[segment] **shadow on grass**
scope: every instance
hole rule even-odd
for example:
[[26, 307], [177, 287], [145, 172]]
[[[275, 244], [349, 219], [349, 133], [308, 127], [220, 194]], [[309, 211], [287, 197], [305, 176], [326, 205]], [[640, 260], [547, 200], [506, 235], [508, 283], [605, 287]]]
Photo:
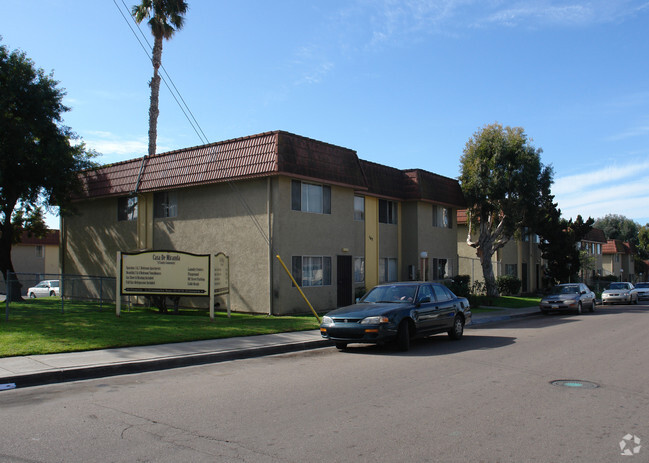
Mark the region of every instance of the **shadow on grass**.
[[215, 320], [211, 321], [207, 312], [203, 310], [181, 310], [178, 315], [158, 313], [157, 309], [137, 308], [122, 311], [121, 317], [116, 317], [114, 306], [103, 304], [101, 311], [96, 303], [65, 302], [65, 313], [61, 313], [61, 303], [59, 298], [45, 298], [11, 304], [9, 321], [0, 320], [0, 357], [93, 350], [106, 348], [161, 344], [170, 343], [317, 329], [318, 323], [314, 317], [300, 316], [278, 317], [233, 313], [230, 319], [224, 312], [215, 312]]

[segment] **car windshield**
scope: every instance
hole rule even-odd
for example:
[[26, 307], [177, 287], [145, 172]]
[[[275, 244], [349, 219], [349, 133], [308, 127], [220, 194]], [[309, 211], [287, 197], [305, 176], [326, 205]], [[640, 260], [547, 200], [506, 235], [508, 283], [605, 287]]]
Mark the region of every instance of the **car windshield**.
[[554, 287], [553, 293], [556, 294], [570, 294], [579, 293], [579, 286], [577, 285], [572, 285], [564, 286], [558, 285]]
[[623, 290], [628, 289], [628, 287], [626, 283], [611, 283], [610, 288], [608, 289], [619, 290]]
[[393, 303], [412, 302], [415, 296], [417, 287], [416, 285], [395, 285], [391, 286], [387, 285], [385, 286], [379, 286], [374, 288], [362, 298], [361, 302], [370, 303], [375, 303], [386, 302]]

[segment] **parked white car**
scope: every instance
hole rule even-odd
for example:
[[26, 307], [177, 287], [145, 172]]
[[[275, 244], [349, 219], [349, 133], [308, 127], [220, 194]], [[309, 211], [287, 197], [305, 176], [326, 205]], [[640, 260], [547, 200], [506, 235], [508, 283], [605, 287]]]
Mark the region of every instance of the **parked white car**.
[[639, 282], [641, 283], [636, 283], [635, 287], [638, 293], [638, 299], [640, 300], [645, 299], [649, 299], [649, 283], [647, 282]]
[[43, 280], [33, 287], [28, 288], [27, 293], [29, 298], [45, 297], [52, 296], [60, 296], [59, 284], [59, 280]]
[[602, 303], [607, 304], [622, 303], [633, 304], [638, 304], [638, 293], [633, 284], [629, 282], [614, 282], [610, 284], [609, 289], [602, 292]]

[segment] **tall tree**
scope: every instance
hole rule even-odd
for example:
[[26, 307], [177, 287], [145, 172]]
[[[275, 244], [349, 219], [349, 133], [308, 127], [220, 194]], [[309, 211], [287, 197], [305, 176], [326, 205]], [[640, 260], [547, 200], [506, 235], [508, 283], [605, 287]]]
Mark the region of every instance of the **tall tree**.
[[579, 249], [579, 245], [585, 236], [592, 228], [594, 220], [589, 217], [585, 222], [579, 214], [574, 221], [561, 218], [561, 211], [555, 207], [545, 209], [543, 217], [539, 222], [536, 229], [540, 239], [539, 247], [542, 253], [542, 257], [546, 262], [545, 276], [549, 284], [573, 282], [583, 265], [587, 266], [592, 264], [588, 261], [588, 256], [581, 253]]
[[152, 59], [153, 69], [153, 76], [149, 84], [151, 89], [149, 115], [149, 140], [148, 155], [152, 157], [156, 153], [157, 123], [159, 112], [159, 98], [160, 80], [159, 69], [161, 65], [161, 60], [163, 44], [163, 39], [169, 40], [184, 24], [184, 15], [189, 7], [184, 0], [143, 0], [140, 4], [132, 7], [132, 14], [138, 24], [147, 18], [154, 40]]
[[48, 76], [20, 51], [9, 51], [6, 46], [0, 44], [0, 270], [5, 280], [8, 272], [14, 271], [11, 255], [12, 245], [18, 242], [23, 230], [42, 236], [46, 229], [43, 219], [43, 207], [59, 206], [64, 210], [69, 205], [72, 196], [80, 185], [77, 172], [92, 165], [91, 159], [96, 154], [86, 150], [82, 143], [72, 144], [78, 137], [70, 128], [62, 124], [62, 114], [70, 110], [62, 102], [65, 92], [59, 88], [51, 72]]
[[[534, 230], [539, 218], [541, 206], [551, 200], [550, 190], [553, 173], [552, 168], [541, 163], [540, 156], [542, 150], [533, 147], [522, 127], [503, 127], [498, 122], [484, 127], [473, 135], [466, 144], [461, 160], [461, 170], [460, 181], [468, 206], [469, 229], [467, 239], [467, 243], [476, 249], [477, 256], [480, 258], [488, 296], [497, 296], [498, 292], [491, 260], [494, 253], [501, 248], [519, 231], [524, 227]], [[478, 240], [473, 239], [475, 233]]]
[[638, 245], [638, 235], [640, 226], [634, 221], [622, 215], [614, 214], [607, 214], [603, 218], [599, 218], [594, 222], [594, 227], [603, 230], [608, 239], [617, 239], [628, 242], [634, 245]]
[[643, 259], [649, 259], [649, 222], [639, 228], [638, 235], [638, 240], [637, 249], [639, 256]]

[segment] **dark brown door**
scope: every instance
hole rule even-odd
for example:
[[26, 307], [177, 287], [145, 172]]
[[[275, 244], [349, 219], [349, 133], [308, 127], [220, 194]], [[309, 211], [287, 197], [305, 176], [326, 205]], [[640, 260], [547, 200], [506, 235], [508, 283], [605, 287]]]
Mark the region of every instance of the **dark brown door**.
[[352, 256], [340, 255], [337, 258], [337, 306], [340, 307], [352, 304], [353, 302], [353, 275]]

